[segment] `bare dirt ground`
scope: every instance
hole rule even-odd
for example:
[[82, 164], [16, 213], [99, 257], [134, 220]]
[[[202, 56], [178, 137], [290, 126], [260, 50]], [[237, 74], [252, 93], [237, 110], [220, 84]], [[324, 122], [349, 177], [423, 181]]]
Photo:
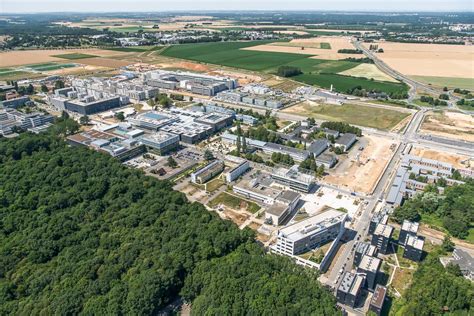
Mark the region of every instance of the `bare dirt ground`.
[[[395, 148], [396, 143], [388, 139], [371, 135], [363, 137], [360, 142], [356, 143], [350, 153], [348, 158], [344, 160], [341, 164], [337, 166], [335, 170], [328, 175], [324, 177], [325, 181], [332, 184], [342, 186], [358, 192], [367, 193], [371, 193], [380, 175], [385, 167], [388, 163], [394, 151], [390, 147]], [[365, 148], [361, 151], [357, 150], [361, 146]], [[359, 163], [357, 161], [357, 156], [360, 152]]]
[[[354, 49], [354, 46], [350, 42], [350, 37], [345, 37], [323, 36], [322, 37], [303, 39], [295, 39], [289, 42], [289, 43], [286, 47], [280, 43], [260, 45], [244, 48], [242, 49], [249, 50], [269, 52], [293, 53], [297, 54], [316, 55], [312, 58], [334, 60], [343, 59], [351, 57], [360, 58], [362, 55], [354, 54], [341, 54], [336, 52], [340, 49]], [[331, 49], [314, 48], [322, 43], [328, 43], [331, 45]]]
[[359, 33], [364, 34], [369, 33], [373, 33], [376, 31], [364, 30], [357, 30], [339, 29], [311, 29], [312, 31], [327, 32], [336, 32], [353, 33]]
[[80, 66], [69, 68], [65, 68], [52, 71], [49, 71], [48, 74], [61, 75], [61, 76], [70, 75], [76, 75], [93, 74], [93, 73], [105, 71], [110, 70], [110, 68], [97, 66], [87, 65], [80, 65]]
[[229, 208], [225, 207], [223, 212], [226, 218], [231, 220], [233, 222], [238, 226], [242, 225], [250, 216], [250, 215], [242, 213], [239, 213]]
[[474, 117], [470, 115], [461, 113], [444, 111], [440, 113], [430, 112], [426, 115], [419, 132], [430, 135], [436, 135], [444, 137], [465, 140], [473, 142], [474, 140]]
[[420, 147], [413, 147], [410, 153], [413, 155], [425, 158], [430, 159], [438, 160], [443, 162], [452, 164], [456, 168], [465, 169], [469, 169], [474, 170], [474, 160], [469, 161], [469, 157], [461, 155], [448, 153]]
[[60, 49], [56, 50], [34, 50], [16, 51], [0, 52], [0, 67], [5, 67], [25, 65], [49, 62], [82, 62], [84, 59], [72, 60], [54, 57], [52, 56], [56, 55], [78, 53], [104, 57], [113, 57], [125, 54], [124, 53], [110, 50], [92, 49], [65, 49], [63, 50]]
[[377, 56], [391, 67], [400, 72], [407, 75], [430, 76], [465, 78], [474, 78], [474, 46], [467, 45], [422, 44], [378, 42], [379, 48], [383, 49], [385, 53], [378, 53]]
[[344, 75], [358, 77], [364, 77], [369, 79], [380, 80], [378, 81], [398, 82], [397, 80], [384, 73], [378, 69], [376, 65], [364, 63], [345, 71], [339, 73], [339, 74]]

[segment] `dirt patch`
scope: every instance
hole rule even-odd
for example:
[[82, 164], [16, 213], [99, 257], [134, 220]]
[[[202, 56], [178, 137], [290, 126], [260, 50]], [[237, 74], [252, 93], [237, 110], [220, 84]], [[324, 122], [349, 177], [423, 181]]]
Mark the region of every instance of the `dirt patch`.
[[470, 158], [466, 156], [437, 151], [435, 150], [418, 147], [413, 147], [410, 154], [424, 158], [442, 161], [443, 162], [452, 164], [454, 168], [465, 169], [469, 169], [474, 170], [474, 159], [471, 160]]
[[419, 44], [401, 43], [378, 42], [379, 48], [383, 49], [385, 53], [378, 53], [377, 56], [391, 67], [400, 72], [407, 75], [430, 76], [464, 78], [474, 78], [474, 46], [468, 45]]
[[229, 219], [233, 222], [238, 226], [242, 225], [249, 217], [249, 215], [240, 213], [238, 213], [226, 207], [225, 207], [223, 212], [226, 218]]
[[429, 112], [425, 117], [420, 129], [421, 133], [432, 135], [436, 135], [444, 137], [474, 142], [474, 117], [471, 115], [455, 112], [445, 111], [441, 113]]
[[379, 177], [388, 163], [396, 148], [396, 143], [385, 138], [374, 136], [365, 136], [358, 142], [354, 146], [358, 148], [363, 146], [364, 150], [360, 151], [354, 148], [346, 159], [339, 164], [333, 172], [323, 179], [332, 184], [346, 187], [353, 191], [365, 193], [371, 193], [374, 188]]

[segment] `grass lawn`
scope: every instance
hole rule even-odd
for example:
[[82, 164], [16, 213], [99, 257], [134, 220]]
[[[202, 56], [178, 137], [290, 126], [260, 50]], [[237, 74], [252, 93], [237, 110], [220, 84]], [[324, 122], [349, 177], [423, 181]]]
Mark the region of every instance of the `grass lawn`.
[[40, 63], [42, 64], [37, 64], [29, 65], [25, 66], [25, 68], [29, 68], [34, 70], [37, 71], [49, 71], [61, 69], [66, 68], [76, 67], [76, 64], [68, 64], [48, 63]]
[[440, 87], [457, 88], [463, 89], [474, 90], [474, 78], [457, 78], [445, 77], [423, 76], [411, 76], [416, 80], [429, 84]]
[[341, 75], [336, 74], [360, 65], [360, 63], [347, 61], [335, 60], [326, 60], [310, 58], [312, 55], [244, 50], [241, 48], [246, 48], [258, 45], [271, 43], [268, 41], [252, 41], [248, 42], [227, 42], [195, 44], [189, 44], [170, 46], [162, 51], [161, 55], [207, 63], [268, 73], [276, 74], [278, 67], [285, 65], [297, 67], [303, 71], [302, 75], [292, 77], [291, 79], [311, 85], [317, 85], [324, 88], [330, 88], [332, 84], [335, 90], [341, 92], [345, 92], [349, 89], [360, 86], [362, 89], [371, 90], [383, 91], [388, 93], [400, 91], [408, 91], [406, 84], [371, 80]]
[[409, 287], [412, 281], [415, 270], [407, 269], [402, 269], [398, 268], [395, 273], [391, 286], [397, 290], [402, 296], [406, 293], [405, 292]]
[[219, 188], [223, 185], [225, 184], [225, 182], [219, 178], [216, 178], [206, 183], [205, 187], [208, 192], [213, 192]]
[[222, 192], [216, 197], [207, 204], [211, 207], [215, 207], [220, 204], [222, 204], [228, 207], [233, 209], [238, 210], [244, 206], [247, 211], [251, 213], [255, 213], [261, 208], [256, 203], [242, 199], [238, 197], [232, 195], [225, 192]]
[[73, 60], [80, 59], [97, 57], [98, 56], [88, 54], [76, 53], [71, 53], [67, 54], [53, 55], [52, 57], [60, 58], [64, 59]]
[[333, 121], [340, 121], [352, 124], [380, 129], [388, 130], [392, 128], [409, 115], [409, 114], [394, 110], [351, 104], [345, 104], [340, 106], [334, 105], [317, 105], [313, 106], [307, 103], [299, 104], [282, 111], [286, 112], [319, 119]]

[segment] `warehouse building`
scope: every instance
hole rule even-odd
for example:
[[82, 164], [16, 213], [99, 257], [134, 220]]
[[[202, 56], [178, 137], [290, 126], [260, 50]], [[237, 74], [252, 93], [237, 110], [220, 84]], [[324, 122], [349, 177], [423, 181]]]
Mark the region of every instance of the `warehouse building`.
[[302, 173], [298, 171], [298, 166], [294, 166], [289, 169], [280, 168], [274, 169], [272, 177], [275, 181], [296, 191], [298, 191], [306, 193], [310, 192], [314, 185], [315, 184], [313, 176]]
[[359, 297], [362, 288], [364, 284], [364, 277], [360, 275], [349, 272], [345, 272], [339, 285], [337, 289], [336, 297], [338, 303], [349, 306], [353, 308], [356, 306], [358, 297]]
[[399, 244], [404, 245], [406, 244], [407, 239], [409, 235], [416, 236], [419, 228], [419, 223], [417, 222], [412, 222], [404, 219], [399, 236]]
[[193, 183], [202, 184], [213, 178], [224, 170], [224, 162], [220, 160], [215, 160], [213, 161], [202, 168], [191, 174], [191, 180]]
[[164, 155], [178, 148], [179, 144], [179, 136], [177, 135], [161, 131], [155, 133], [146, 135], [141, 137], [140, 141], [145, 145], [150, 148], [155, 152], [161, 155]]
[[389, 252], [389, 246], [391, 238], [393, 231], [393, 227], [388, 225], [382, 224], [378, 224], [373, 234], [371, 244], [377, 247], [379, 253], [384, 254], [388, 254]]
[[409, 235], [407, 236], [404, 250], [403, 257], [417, 262], [421, 261], [423, 254], [424, 239], [415, 235]]
[[365, 274], [366, 285], [368, 289], [375, 290], [376, 280], [381, 263], [381, 260], [378, 258], [366, 255], [364, 256], [363, 256], [361, 261], [358, 267], [357, 268], [357, 272]]
[[379, 284], [378, 284], [375, 289], [369, 305], [369, 311], [371, 311], [377, 315], [377, 316], [381, 315], [386, 296], [387, 292], [387, 288]]
[[273, 249], [275, 252], [286, 255], [291, 256], [297, 255], [314, 249], [336, 239], [340, 239], [344, 231], [344, 224], [348, 214], [332, 209], [308, 218], [279, 230], [278, 235], [277, 242]]

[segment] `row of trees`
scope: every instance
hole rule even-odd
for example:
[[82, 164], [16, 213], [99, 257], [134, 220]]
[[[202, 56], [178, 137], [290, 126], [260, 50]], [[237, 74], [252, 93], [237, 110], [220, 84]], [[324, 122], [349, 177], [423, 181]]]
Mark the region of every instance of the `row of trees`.
[[347, 54], [363, 54], [363, 52], [361, 50], [357, 49], [340, 49], [339, 48], [338, 53]]
[[326, 128], [330, 129], [335, 130], [341, 133], [351, 133], [355, 134], [359, 137], [362, 136], [362, 130], [359, 128], [343, 122], [326, 121], [321, 124], [321, 128]]
[[288, 259], [265, 254], [253, 240], [254, 235], [249, 229], [241, 230], [229, 221], [224, 221], [198, 203], [188, 203], [183, 193], [172, 191], [171, 184], [145, 176], [141, 171], [128, 169], [111, 157], [82, 147], [69, 147], [59, 136], [71, 132], [64, 126], [72, 120], [64, 117], [49, 134], [37, 135], [24, 133], [15, 139], [0, 140], [0, 296], [0, 314], [116, 314], [149, 315], [154, 314], [180, 295], [191, 303], [196, 314], [252, 314], [261, 315], [287, 311], [296, 314], [337, 315], [334, 297], [319, 284], [314, 273], [296, 265]]
[[291, 77], [299, 75], [303, 73], [300, 68], [291, 66], [280, 66], [277, 71], [277, 75], [283, 77]]
[[397, 208], [394, 213], [394, 219], [400, 223], [405, 219], [413, 221], [419, 221], [423, 214], [436, 217], [440, 219], [444, 228], [452, 235], [459, 238], [466, 238], [471, 227], [470, 223], [474, 222], [474, 189], [474, 180], [468, 179], [465, 184], [457, 185], [446, 188], [444, 195], [439, 194], [435, 186], [429, 185], [425, 192], [418, 194], [411, 199], [406, 201], [402, 206]]
[[279, 153], [272, 153], [271, 158], [272, 162], [279, 164], [292, 165], [295, 163], [293, 159], [289, 154], [285, 154], [281, 153], [277, 152]]
[[424, 102], [429, 104], [433, 106], [446, 106], [448, 105], [446, 101], [438, 99], [434, 99], [433, 97], [429, 96], [421, 96], [420, 99], [421, 102]]

